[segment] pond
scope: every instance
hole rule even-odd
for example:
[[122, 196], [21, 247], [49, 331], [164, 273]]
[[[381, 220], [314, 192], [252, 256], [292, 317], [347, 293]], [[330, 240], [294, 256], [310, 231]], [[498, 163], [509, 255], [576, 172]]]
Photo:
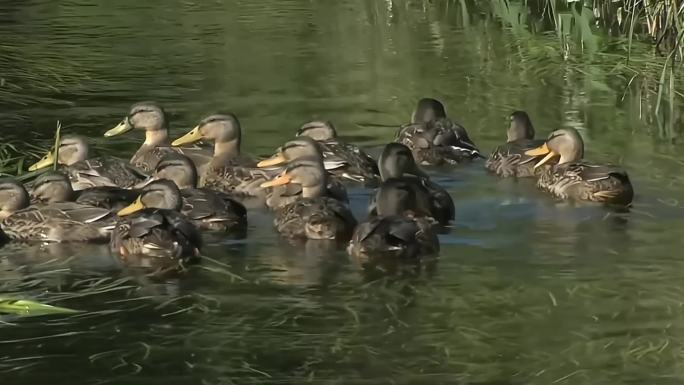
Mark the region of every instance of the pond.
[[[3, 141], [32, 142], [48, 148], [57, 119], [66, 131], [90, 136], [100, 151], [129, 157], [142, 140], [140, 135], [103, 138], [137, 100], [157, 100], [170, 113], [172, 135], [176, 138], [214, 111], [232, 111], [242, 120], [244, 150], [264, 156], [293, 135], [301, 123], [314, 119], [331, 119], [345, 139], [368, 148], [375, 155], [409, 117], [416, 101], [423, 96], [439, 97], [485, 153], [504, 141], [508, 115], [518, 108], [529, 112], [540, 136], [560, 127], [576, 127], [585, 138], [588, 160], [619, 163], [629, 172], [636, 191], [634, 206], [625, 214], [598, 207], [561, 204], [538, 192], [531, 181], [498, 180], [484, 172], [483, 163], [429, 171], [455, 197], [457, 217], [447, 234], [440, 235], [442, 250], [438, 261], [407, 272], [366, 271], [340, 251], [293, 246], [277, 237], [267, 211], [250, 212], [247, 238], [236, 240], [211, 235], [203, 252], [208, 258], [182, 275], [157, 279], [145, 269], [124, 266], [99, 245], [6, 246], [0, 250], [0, 295], [31, 299], [84, 311], [73, 315], [26, 318], [0, 318], [0, 373], [5, 384], [367, 384], [518, 384], [681, 383], [684, 379], [684, 268], [684, 189], [682, 145], [639, 116], [639, 99], [615, 84], [605, 67], [582, 57], [566, 61], [531, 55], [529, 47], [555, 47], [555, 40], [545, 35], [522, 35], [465, 8], [466, 1], [384, 1], [342, 0], [333, 2], [284, 0], [140, 1], [27, 0], [0, 3], [0, 131]], [[371, 192], [357, 186], [350, 189], [353, 211], [361, 218]]]

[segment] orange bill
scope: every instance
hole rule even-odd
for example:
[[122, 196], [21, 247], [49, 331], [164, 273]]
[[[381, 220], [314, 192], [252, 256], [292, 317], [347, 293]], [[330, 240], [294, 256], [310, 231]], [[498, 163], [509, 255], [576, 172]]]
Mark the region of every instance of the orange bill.
[[291, 178], [287, 173], [283, 173], [283, 174], [276, 178], [272, 180], [265, 182], [260, 185], [261, 188], [280, 186], [290, 183], [292, 179]]
[[546, 143], [544, 143], [544, 144], [536, 148], [526, 151], [525, 154], [531, 156], [535, 156], [544, 155], [548, 154], [551, 150], [548, 147]]
[[541, 166], [547, 162], [554, 157], [560, 155], [551, 150], [543, 159], [536, 163], [534, 167], [535, 169]]

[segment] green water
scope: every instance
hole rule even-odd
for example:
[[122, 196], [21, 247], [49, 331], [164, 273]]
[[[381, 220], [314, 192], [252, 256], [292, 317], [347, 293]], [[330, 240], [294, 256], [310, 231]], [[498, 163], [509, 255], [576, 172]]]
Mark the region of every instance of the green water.
[[[632, 211], [620, 215], [598, 207], [576, 207], [555, 203], [527, 182], [500, 181], [484, 173], [482, 164], [429, 172], [453, 194], [458, 216], [449, 234], [441, 235], [442, 251], [439, 260], [402, 273], [364, 270], [343, 253], [315, 245], [291, 246], [276, 236], [268, 212], [250, 212], [250, 230], [245, 241], [209, 237], [204, 252], [210, 259], [183, 275], [161, 279], [147, 276], [149, 269], [121, 265], [103, 246], [4, 247], [0, 252], [0, 295], [27, 298], [85, 311], [76, 315], [29, 318], [0, 317], [0, 381], [4, 384], [427, 384], [679, 384], [684, 382], [684, 240], [684, 188], [682, 147], [657, 125], [639, 118], [639, 98], [611, 74], [610, 54], [601, 66], [581, 55], [568, 62], [531, 55], [529, 46], [555, 48], [554, 37], [522, 36], [499, 25], [494, 18], [463, 8], [467, 1], [177, 1], [141, 1], [25, 0], [0, 2], [0, 131], [3, 140], [49, 144], [56, 120], [61, 120], [65, 131], [90, 135], [99, 149], [128, 157], [143, 139], [134, 133], [107, 143], [101, 134], [119, 121], [133, 101], [156, 100], [169, 110], [173, 136], [181, 135], [211, 111], [231, 111], [241, 117], [245, 151], [264, 155], [292, 135], [301, 122], [317, 118], [332, 119], [345, 138], [368, 147], [373, 154], [392, 137], [396, 127], [407, 120], [418, 97], [439, 97], [485, 153], [504, 140], [507, 115], [514, 109], [527, 109], [541, 135], [565, 125], [582, 130], [589, 160], [621, 163], [629, 172], [637, 193]], [[354, 212], [361, 217], [370, 192], [355, 187], [350, 191]]]

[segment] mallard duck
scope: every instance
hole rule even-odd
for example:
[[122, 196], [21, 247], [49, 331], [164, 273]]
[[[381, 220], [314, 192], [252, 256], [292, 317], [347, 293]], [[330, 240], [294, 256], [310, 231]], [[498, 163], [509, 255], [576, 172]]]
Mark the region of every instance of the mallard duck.
[[632, 201], [634, 195], [632, 185], [626, 172], [612, 165], [596, 165], [583, 162], [584, 145], [581, 135], [574, 128], [563, 128], [551, 133], [545, 143], [537, 148], [525, 152], [527, 156], [545, 156], [533, 166], [537, 168], [547, 164], [552, 159], [559, 157], [555, 165], [546, 168], [541, 174], [537, 183], [539, 188], [548, 192], [558, 198], [566, 200], [589, 201], [620, 205], [629, 205]]
[[[311, 159], [315, 162], [322, 162], [325, 169], [325, 162], [319, 146], [312, 138], [304, 136], [299, 136], [289, 141], [279, 148], [273, 156], [267, 159], [260, 161], [257, 166], [263, 168], [268, 167], [281, 166], [287, 163], [301, 159]], [[267, 205], [272, 208], [276, 208], [292, 202], [302, 195], [302, 188], [297, 184], [290, 184], [285, 187], [275, 188], [269, 195], [267, 201]], [[348, 204], [348, 197], [346, 189], [339, 179], [325, 171], [326, 175], [325, 183], [326, 195], [339, 200]]]
[[336, 130], [332, 123], [327, 121], [313, 121], [304, 124], [297, 132], [297, 136], [307, 136], [318, 142], [321, 148], [324, 161], [340, 163], [340, 166], [334, 168], [329, 170], [333, 175], [339, 176], [354, 181], [369, 184], [376, 183], [379, 176], [379, 173], [376, 161], [369, 155], [357, 146], [352, 144], [343, 142], [338, 139]]
[[241, 133], [241, 126], [236, 116], [232, 114], [217, 114], [202, 119], [198, 125], [185, 135], [173, 141], [172, 146], [179, 146], [197, 142], [201, 140], [214, 141], [214, 151], [213, 156], [207, 164], [199, 168], [199, 186], [205, 187], [224, 192], [242, 201], [252, 198], [262, 201], [266, 199], [267, 191], [259, 187], [262, 182], [276, 174], [267, 171], [254, 168], [255, 162], [251, 157], [240, 153]]
[[140, 102], [131, 106], [128, 115], [115, 127], [105, 132], [104, 136], [109, 137], [116, 136], [130, 131], [136, 129], [145, 131], [145, 141], [132, 157], [130, 163], [145, 172], [152, 172], [162, 156], [170, 152], [180, 152], [188, 156], [197, 164], [203, 164], [209, 161], [211, 155], [207, 149], [197, 147], [191, 148], [189, 147], [180, 149], [170, 147], [168, 129], [169, 124], [164, 109], [158, 104], [154, 102]]
[[241, 140], [242, 130], [238, 119], [233, 113], [211, 115], [201, 120], [197, 126], [183, 136], [171, 142], [173, 146], [180, 146], [195, 143], [202, 140], [212, 141], [214, 144], [212, 160], [207, 164], [207, 169], [218, 169], [228, 166], [253, 166], [256, 162], [248, 155], [241, 153]]
[[[129, 188], [147, 177], [144, 172], [125, 161], [111, 156], [90, 157], [90, 151], [87, 138], [77, 135], [66, 135], [60, 138], [58, 154], [58, 163], [62, 165], [61, 169], [69, 176], [73, 189], [78, 190], [98, 186], [114, 186]], [[37, 162], [29, 167], [29, 172], [52, 166], [54, 162], [54, 149], [52, 149]]]
[[531, 177], [535, 176], [535, 171], [534, 166], [536, 157], [527, 155], [524, 153], [543, 144], [545, 140], [534, 140], [535, 131], [531, 121], [527, 113], [523, 111], [515, 111], [510, 116], [510, 125], [507, 131], [507, 143], [496, 148], [490, 155], [485, 164], [486, 169], [496, 174], [501, 177]]
[[158, 180], [147, 184], [142, 190], [135, 202], [116, 213], [120, 218], [116, 224], [111, 238], [110, 247], [124, 257], [131, 255], [150, 255], [158, 257], [166, 257], [177, 258], [187, 262], [194, 261], [199, 258], [199, 254], [202, 241], [200, 233], [192, 222], [184, 215], [179, 212], [183, 205], [180, 190], [171, 180]]
[[419, 196], [422, 192], [415, 189], [415, 185], [403, 179], [390, 179], [379, 187], [376, 193], [377, 211], [377, 216], [372, 216], [366, 221], [360, 224], [355, 230], [347, 250], [349, 254], [357, 258], [390, 257], [402, 259], [413, 258], [423, 255], [433, 255], [439, 252], [439, 240], [433, 229], [434, 220], [430, 217], [428, 212], [422, 211], [416, 206], [416, 202], [429, 200], [428, 196]]
[[[449, 193], [443, 188], [430, 180], [428, 175], [421, 170], [416, 164], [411, 152], [405, 145], [398, 143], [390, 143], [385, 146], [379, 160], [379, 167], [381, 178], [384, 183], [392, 179], [404, 179], [404, 183], [411, 184], [415, 184], [414, 188], [421, 191], [414, 192], [418, 197], [429, 196], [429, 211], [431, 216], [442, 224], [446, 224], [455, 218], [455, 208], [454, 203]], [[371, 202], [371, 214], [373, 214], [376, 201]], [[375, 199], [375, 195], [371, 198]]]
[[289, 163], [284, 171], [276, 178], [263, 183], [261, 187], [271, 187], [282, 186], [294, 183], [300, 185], [302, 192], [301, 197], [290, 203], [277, 209], [274, 223], [277, 230], [280, 234], [288, 238], [344, 241], [349, 239], [354, 228], [356, 221], [347, 205], [340, 201], [326, 195], [326, 183], [327, 175], [321, 160], [314, 158], [304, 158]]
[[30, 195], [32, 199], [42, 204], [50, 204], [66, 202], [74, 202], [85, 205], [103, 208], [115, 212], [127, 206], [134, 201], [139, 194], [138, 191], [109, 186], [99, 186], [74, 191], [68, 177], [63, 173], [55, 171], [49, 171], [37, 177], [31, 189]]
[[435, 99], [425, 98], [419, 101], [415, 110], [412, 115], [411, 122], [399, 128], [394, 141], [399, 142], [410, 148], [417, 162], [423, 165], [452, 165], [470, 161], [482, 157], [478, 150], [470, 139], [464, 127], [448, 118], [442, 103]]
[[57, 203], [46, 205], [30, 205], [29, 195], [24, 186], [11, 179], [0, 180], [0, 226], [6, 237], [11, 240], [57, 242], [93, 242], [108, 241], [114, 224], [114, 220], [109, 210], [71, 202]]
[[180, 154], [166, 154], [158, 164], [152, 179], [159, 180], [167, 179], [172, 181], [179, 187], [183, 202], [181, 212], [189, 218], [200, 229], [221, 231], [244, 230], [247, 224], [247, 215], [245, 207], [225, 193], [205, 188], [197, 188], [198, 175], [196, 167], [188, 157]]

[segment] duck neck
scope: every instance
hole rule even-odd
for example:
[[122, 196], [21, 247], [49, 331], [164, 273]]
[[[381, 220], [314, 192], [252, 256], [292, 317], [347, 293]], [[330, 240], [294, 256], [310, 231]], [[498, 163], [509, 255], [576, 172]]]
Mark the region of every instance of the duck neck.
[[324, 183], [319, 184], [314, 186], [302, 187], [302, 197], [307, 198], [316, 198], [324, 196], [326, 191], [326, 187]]
[[583, 157], [583, 149], [579, 148], [581, 149], [574, 149], [571, 151], [567, 153], [562, 153], [560, 154], [560, 158], [557, 164], [574, 163], [579, 162]]
[[161, 129], [157, 130], [147, 130], [145, 133], [145, 140], [142, 146], [152, 147], [156, 147], [168, 144], [168, 131], [165, 129]]
[[563, 164], [576, 162], [578, 159], [577, 160], [575, 156], [569, 156], [561, 154], [558, 163], [559, 165]]
[[214, 154], [212, 162], [213, 166], [220, 166], [225, 165], [238, 156], [240, 152], [240, 147], [238, 141], [230, 141], [226, 142], [216, 142], [214, 145]]

